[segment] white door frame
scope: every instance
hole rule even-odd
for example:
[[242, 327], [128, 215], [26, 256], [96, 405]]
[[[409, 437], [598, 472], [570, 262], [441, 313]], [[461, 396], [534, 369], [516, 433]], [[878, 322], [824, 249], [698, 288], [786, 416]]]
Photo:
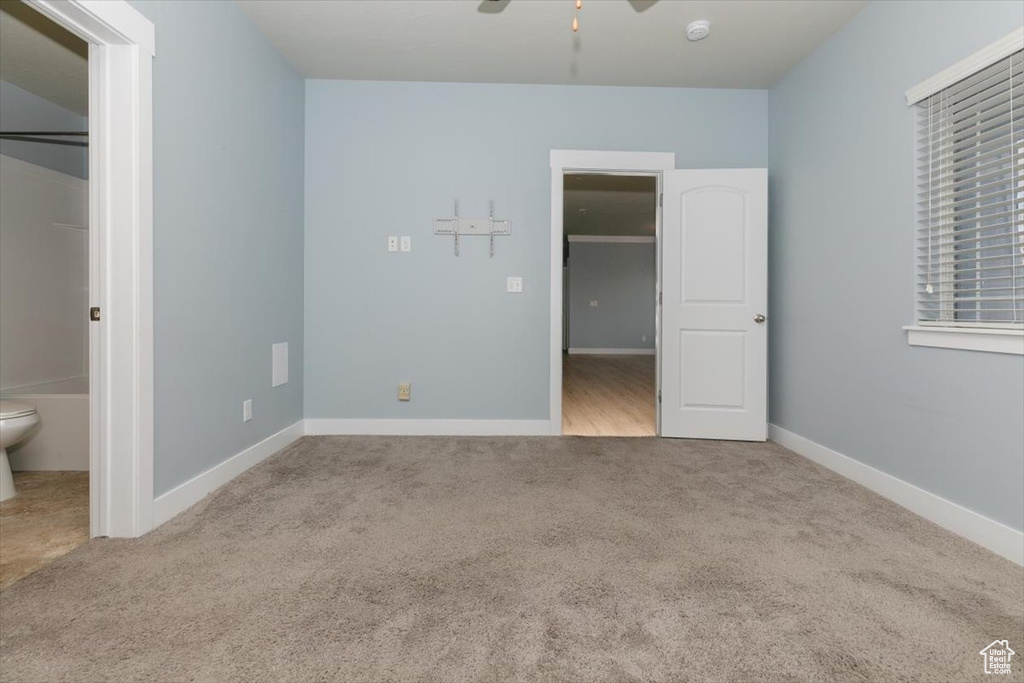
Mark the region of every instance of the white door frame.
[[152, 23], [124, 0], [26, 0], [32, 7], [89, 43], [89, 304], [101, 309], [101, 321], [89, 323], [90, 441], [90, 536], [136, 537], [152, 529], [153, 477], [152, 157], [152, 59], [155, 54], [155, 29]]
[[[675, 153], [624, 152], [572, 150], [550, 150], [551, 181], [551, 221], [550, 326], [550, 358], [549, 371], [550, 427], [552, 435], [562, 435], [562, 307], [563, 205], [563, 177], [566, 172], [603, 173], [622, 173], [627, 172], [656, 174], [660, 177], [661, 171], [675, 169]], [[660, 255], [658, 285], [660, 289]]]

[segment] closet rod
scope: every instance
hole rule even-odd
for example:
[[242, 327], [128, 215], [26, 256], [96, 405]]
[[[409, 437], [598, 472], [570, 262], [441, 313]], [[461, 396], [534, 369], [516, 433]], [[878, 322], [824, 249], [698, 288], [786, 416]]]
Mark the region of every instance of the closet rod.
[[45, 139], [40, 138], [55, 138], [65, 136], [79, 136], [88, 137], [88, 132], [64, 132], [42, 131], [6, 131], [0, 133], [0, 139], [8, 139], [18, 141], [33, 142], [47, 144], [82, 147], [88, 147], [88, 142], [75, 140]]

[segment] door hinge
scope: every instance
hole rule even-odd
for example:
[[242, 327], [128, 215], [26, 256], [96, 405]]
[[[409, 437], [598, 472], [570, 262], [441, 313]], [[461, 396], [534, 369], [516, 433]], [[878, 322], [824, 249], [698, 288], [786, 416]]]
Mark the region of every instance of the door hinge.
[[662, 393], [660, 389], [659, 388], [657, 396], [659, 404], [662, 402]]
[[659, 291], [658, 296], [658, 303], [660, 306], [663, 302], [663, 296], [662, 292]]
[[101, 321], [101, 311], [100, 307], [91, 307], [89, 313], [90, 321]]
[[660, 193], [659, 196], [659, 207], [663, 207], [663, 193]]

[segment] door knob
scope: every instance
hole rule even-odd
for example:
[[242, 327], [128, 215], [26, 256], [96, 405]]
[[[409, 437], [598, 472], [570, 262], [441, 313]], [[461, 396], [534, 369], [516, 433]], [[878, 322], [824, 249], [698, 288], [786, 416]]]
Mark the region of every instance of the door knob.
[[766, 316], [762, 314], [755, 314], [754, 319], [755, 323], [764, 323], [766, 320]]

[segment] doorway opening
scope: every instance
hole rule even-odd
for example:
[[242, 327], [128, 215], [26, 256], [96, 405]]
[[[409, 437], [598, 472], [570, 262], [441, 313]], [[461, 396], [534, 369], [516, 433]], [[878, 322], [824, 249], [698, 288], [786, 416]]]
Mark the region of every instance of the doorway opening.
[[767, 169], [675, 169], [675, 154], [653, 153], [553, 150], [551, 154], [551, 260], [550, 425], [552, 434], [562, 434], [563, 402], [563, 271], [566, 174], [654, 175], [659, 183], [656, 234], [657, 299], [655, 324], [656, 410], [656, 435], [666, 437], [765, 441], [767, 431]]
[[22, 2], [0, 6], [0, 62], [0, 251], [0, 590], [87, 541], [90, 536], [90, 333], [87, 313], [90, 299], [89, 149], [88, 144], [89, 84], [88, 43]]
[[563, 174], [562, 434], [582, 436], [655, 436], [657, 432], [656, 325], [657, 305], [658, 174], [649, 173], [569, 172]]
[[[88, 140], [88, 265], [87, 306], [77, 312], [88, 320], [88, 499], [90, 536], [135, 537], [152, 529], [153, 415], [152, 222], [152, 58], [155, 54], [155, 26], [125, 0], [98, 3], [91, 0], [26, 0], [3, 5], [34, 10], [87, 44]], [[35, 127], [17, 132], [59, 132]], [[4, 35], [4, 48], [16, 44]], [[10, 63], [4, 58], [4, 74]]]
[[[550, 300], [549, 393], [550, 404], [549, 421], [551, 434], [561, 435], [563, 427], [563, 370], [569, 346], [565, 343], [565, 320], [563, 314], [565, 307], [565, 255], [567, 240], [564, 227], [565, 211], [566, 176], [589, 176], [593, 175], [645, 177], [654, 178], [658, 200], [655, 211], [655, 282], [661, 287], [661, 254], [662, 190], [663, 174], [675, 168], [675, 153], [598, 151], [592, 150], [552, 150], [550, 154], [551, 182]], [[660, 390], [660, 324], [661, 306], [656, 306], [654, 339], [655, 391]], [[655, 403], [655, 435], [660, 434], [660, 403]], [[588, 308], [590, 299], [585, 299]]]

